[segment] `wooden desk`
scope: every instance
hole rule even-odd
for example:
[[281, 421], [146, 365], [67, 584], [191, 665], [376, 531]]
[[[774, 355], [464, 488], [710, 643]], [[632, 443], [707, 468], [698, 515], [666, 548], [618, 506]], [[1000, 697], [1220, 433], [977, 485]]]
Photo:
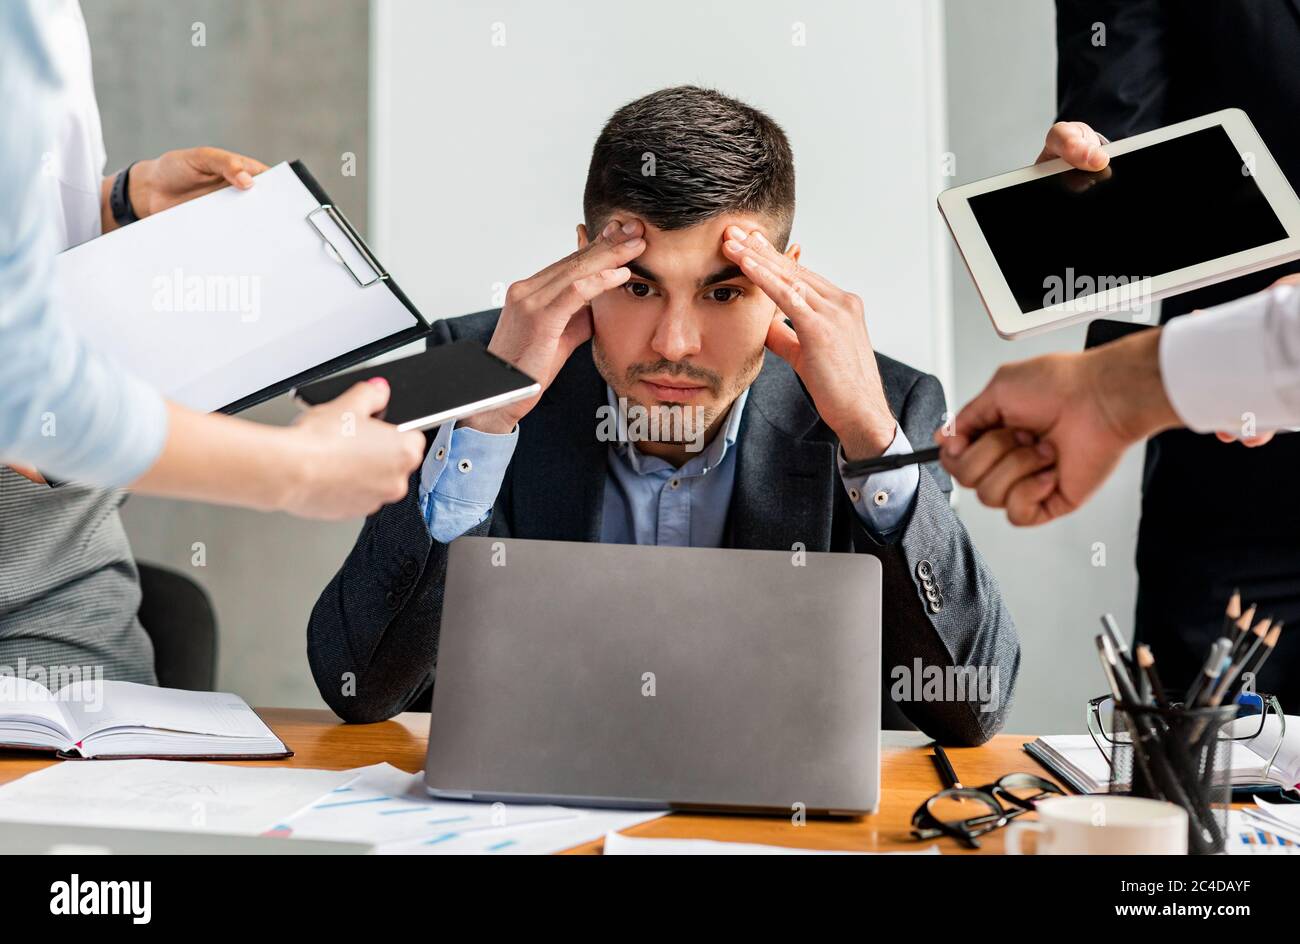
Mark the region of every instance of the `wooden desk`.
[[[788, 817], [703, 815], [677, 813], [626, 830], [630, 836], [697, 838], [843, 850], [916, 850], [927, 846], [909, 838], [910, 818], [916, 807], [941, 786], [923, 735], [887, 732], [882, 771], [883, 797], [879, 813], [858, 820], [832, 821], [810, 818], [804, 826], [794, 826]], [[344, 769], [384, 762], [411, 772], [424, 768], [428, 714], [408, 712], [389, 721], [370, 725], [343, 725], [329, 711], [298, 709], [258, 709], [263, 718], [295, 752], [294, 758], [274, 763], [297, 767]], [[1021, 748], [1027, 737], [1002, 734], [980, 748], [949, 748], [950, 760], [965, 785], [980, 785], [1017, 770], [1048, 776]], [[23, 752], [0, 751], [0, 784], [57, 761]], [[1001, 853], [1004, 829], [982, 839], [982, 852]], [[968, 852], [952, 839], [935, 840], [944, 854]], [[599, 840], [569, 851], [594, 854], [601, 850]], [[244, 762], [243, 766], [260, 766], [267, 762]]]

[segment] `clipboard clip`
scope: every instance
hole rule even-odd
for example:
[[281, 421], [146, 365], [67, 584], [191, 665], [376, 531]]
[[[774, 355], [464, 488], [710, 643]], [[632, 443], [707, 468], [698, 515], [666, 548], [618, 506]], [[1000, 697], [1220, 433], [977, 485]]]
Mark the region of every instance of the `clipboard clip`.
[[388, 274], [342, 212], [332, 204], [324, 204], [308, 214], [307, 220], [318, 232], [331, 254], [349, 273], [360, 287], [364, 288], [389, 278]]

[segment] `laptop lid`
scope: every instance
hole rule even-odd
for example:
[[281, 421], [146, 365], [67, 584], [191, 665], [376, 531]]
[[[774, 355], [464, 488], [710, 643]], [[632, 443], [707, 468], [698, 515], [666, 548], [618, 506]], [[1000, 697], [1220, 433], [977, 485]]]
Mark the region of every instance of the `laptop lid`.
[[426, 772], [429, 791], [445, 798], [551, 802], [590, 806], [864, 813], [876, 809], [879, 791], [881, 568], [869, 555], [644, 546], [464, 537], [450, 545]]

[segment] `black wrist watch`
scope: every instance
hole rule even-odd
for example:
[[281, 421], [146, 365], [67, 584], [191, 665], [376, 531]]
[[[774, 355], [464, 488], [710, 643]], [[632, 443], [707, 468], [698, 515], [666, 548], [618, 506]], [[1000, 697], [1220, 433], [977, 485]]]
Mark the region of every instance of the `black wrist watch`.
[[115, 222], [120, 226], [125, 226], [140, 219], [132, 206], [128, 189], [130, 172], [135, 162], [117, 174], [110, 192], [109, 208]]

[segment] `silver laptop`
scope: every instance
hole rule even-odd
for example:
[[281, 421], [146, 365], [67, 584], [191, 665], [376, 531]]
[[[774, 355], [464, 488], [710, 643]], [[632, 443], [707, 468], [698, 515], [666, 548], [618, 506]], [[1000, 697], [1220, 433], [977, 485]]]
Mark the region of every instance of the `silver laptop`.
[[450, 546], [426, 770], [429, 793], [445, 798], [629, 808], [697, 809], [857, 815], [876, 810], [879, 794], [881, 567], [868, 555], [684, 548], [463, 537]]

